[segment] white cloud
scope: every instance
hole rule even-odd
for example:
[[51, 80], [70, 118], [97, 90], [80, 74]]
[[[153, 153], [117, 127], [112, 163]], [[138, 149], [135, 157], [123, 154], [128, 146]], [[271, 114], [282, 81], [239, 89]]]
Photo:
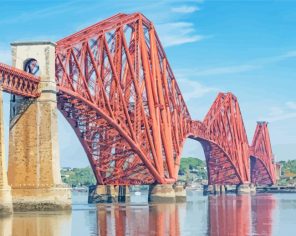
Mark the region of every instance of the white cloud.
[[296, 112], [290, 112], [282, 114], [281, 114], [269, 117], [268, 117], [264, 120], [268, 120], [266, 121], [271, 122], [282, 121], [291, 119], [296, 118]]
[[162, 44], [166, 47], [184, 44], [187, 43], [191, 43], [199, 41], [205, 38], [204, 36], [196, 34], [193, 24], [188, 22], [172, 22], [174, 23], [169, 23], [161, 24], [156, 26], [158, 34], [159, 34]]
[[294, 51], [290, 51], [282, 55], [282, 57], [283, 59], [292, 58], [296, 57], [296, 50], [292, 50]]
[[40, 10], [32, 11], [28, 11], [21, 13], [16, 16], [17, 15], [13, 15], [11, 16], [13, 17], [0, 19], [0, 24], [9, 24], [21, 22], [25, 22], [33, 20], [42, 18], [49, 17], [71, 11], [75, 9], [79, 9], [79, 8], [75, 6], [76, 1], [72, 1], [72, 2], [63, 3], [61, 4], [57, 4], [53, 7], [43, 8]]
[[286, 102], [286, 106], [291, 109], [294, 110], [296, 110], [296, 102], [290, 101], [288, 102]]
[[182, 93], [183, 96], [186, 102], [189, 102], [190, 100], [202, 97], [210, 93], [219, 91], [218, 90], [218, 89], [211, 87], [206, 86], [197, 81], [192, 80], [180, 77], [178, 77], [178, 84]]
[[262, 66], [277, 63], [286, 60], [294, 58], [296, 58], [296, 50], [290, 50], [292, 51], [288, 51], [280, 55], [268, 57], [258, 58], [250, 62], [253, 64], [260, 64]]
[[208, 76], [216, 75], [233, 74], [251, 71], [259, 68], [259, 66], [251, 65], [246, 65], [229, 66], [223, 67], [216, 67], [205, 69], [184, 69], [177, 71], [189, 77]]
[[263, 119], [260, 120], [265, 120], [269, 122], [271, 122], [282, 121], [291, 119], [296, 118], [296, 102], [288, 101], [290, 102], [287, 102], [281, 106], [275, 106], [271, 107], [267, 116]]
[[172, 8], [171, 11], [177, 13], [185, 13], [183, 14], [193, 13], [199, 10], [199, 8], [194, 6], [190, 6], [182, 5], [184, 6], [176, 7]]
[[[286, 60], [294, 58], [296, 58], [296, 51], [289, 51], [281, 55], [270, 57], [260, 58], [253, 60], [246, 64], [227, 66], [215, 67], [203, 69], [195, 69], [197, 68], [191, 69], [185, 69], [179, 70], [179, 72], [188, 77], [195, 77], [208, 76], [217, 75], [234, 74], [247, 72], [256, 70], [268, 65], [280, 62]], [[289, 106], [293, 105], [296, 106], [295, 102], [292, 104]]]
[[284, 113], [284, 111], [282, 107], [281, 107], [273, 106], [275, 107], [271, 107], [269, 112], [269, 116], [271, 117], [275, 117], [281, 115], [285, 114]]

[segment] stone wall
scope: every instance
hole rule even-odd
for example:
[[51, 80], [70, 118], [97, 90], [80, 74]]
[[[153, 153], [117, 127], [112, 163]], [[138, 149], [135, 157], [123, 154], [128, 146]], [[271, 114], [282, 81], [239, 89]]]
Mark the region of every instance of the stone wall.
[[[12, 188], [12, 192], [14, 208], [19, 210], [26, 209], [27, 204], [27, 210], [42, 210], [42, 206], [44, 210], [55, 209], [61, 209], [70, 208], [71, 202], [71, 194], [69, 189], [62, 183], [60, 174], [57, 115], [57, 105], [55, 75], [55, 44], [48, 42], [31, 42], [29, 43], [18, 43], [12, 44], [13, 64], [16, 68], [23, 69], [25, 61], [32, 58], [37, 60], [40, 70], [40, 75], [41, 81], [39, 87], [40, 97], [32, 101], [30, 105], [22, 112], [10, 127], [9, 138], [8, 182]], [[24, 98], [20, 97], [14, 97], [11, 100], [11, 108], [24, 104]], [[15, 118], [11, 114], [11, 121]]]

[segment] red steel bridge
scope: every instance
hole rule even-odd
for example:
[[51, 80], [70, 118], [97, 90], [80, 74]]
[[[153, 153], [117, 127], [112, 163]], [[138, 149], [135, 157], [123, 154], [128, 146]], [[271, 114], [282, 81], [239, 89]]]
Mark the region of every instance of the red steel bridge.
[[[203, 121], [196, 121], [192, 119], [153, 24], [143, 14], [118, 14], [67, 37], [57, 42], [56, 53], [56, 76], [58, 108], [71, 125], [84, 148], [97, 180], [98, 184], [106, 184], [127, 185], [131, 184], [174, 183], [177, 179], [183, 145], [187, 137], [199, 141], [204, 149], [207, 164], [209, 184], [240, 184], [252, 182], [256, 184], [275, 184], [275, 169], [267, 125], [264, 121], [258, 123], [252, 144], [249, 145], [237, 98], [232, 93], [220, 93], [217, 97]], [[0, 78], [3, 91], [26, 97], [35, 98], [39, 96], [38, 89], [39, 78], [28, 73], [0, 63]]]

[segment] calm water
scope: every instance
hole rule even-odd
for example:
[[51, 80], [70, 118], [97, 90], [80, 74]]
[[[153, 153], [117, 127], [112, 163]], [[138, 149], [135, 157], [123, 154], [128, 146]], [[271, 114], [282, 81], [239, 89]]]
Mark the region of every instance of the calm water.
[[74, 194], [73, 198], [74, 202], [72, 212], [28, 213], [15, 213], [13, 216], [0, 218], [0, 235], [27, 236], [33, 236], [37, 235], [44, 236], [73, 235], [77, 236], [98, 235], [184, 235], [212, 235], [216, 236], [231, 235], [236, 235], [240, 236], [247, 235], [296, 235], [296, 194], [262, 194], [253, 196], [247, 195], [238, 196], [234, 195], [214, 196], [203, 196], [198, 192], [188, 192], [188, 199], [187, 203], [181, 204], [154, 204], [148, 205], [146, 201], [147, 195], [138, 196], [132, 195], [132, 203], [127, 205], [123, 204], [111, 205], [90, 205], [86, 204], [87, 194]]

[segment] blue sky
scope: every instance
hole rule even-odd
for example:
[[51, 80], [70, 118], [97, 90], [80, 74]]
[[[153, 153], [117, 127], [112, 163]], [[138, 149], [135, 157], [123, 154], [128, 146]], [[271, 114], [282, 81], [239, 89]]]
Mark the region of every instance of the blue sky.
[[[273, 146], [273, 150], [277, 160], [296, 159], [296, 33], [295, 29], [296, 21], [296, 2], [292, 0], [226, 0], [193, 0], [189, 1], [173, 0], [156, 1], [152, 0], [132, 1], [119, 0], [97, 1], [20, 1], [1, 1], [0, 34], [0, 61], [10, 64], [10, 42], [28, 40], [47, 40], [56, 41], [87, 26], [119, 12], [127, 13], [138, 12], [144, 13], [155, 25], [166, 52], [169, 60], [193, 118], [203, 119], [210, 106], [219, 91], [231, 91], [238, 97], [250, 143], [254, 132], [257, 120], [264, 120], [269, 121], [269, 127]], [[74, 133], [61, 115], [59, 121], [61, 158], [62, 166], [88, 166], [87, 159]], [[185, 146], [183, 156], [192, 156], [204, 158], [200, 145], [194, 141], [188, 140]], [[5, 95], [5, 119], [7, 130], [8, 126], [9, 96]]]

